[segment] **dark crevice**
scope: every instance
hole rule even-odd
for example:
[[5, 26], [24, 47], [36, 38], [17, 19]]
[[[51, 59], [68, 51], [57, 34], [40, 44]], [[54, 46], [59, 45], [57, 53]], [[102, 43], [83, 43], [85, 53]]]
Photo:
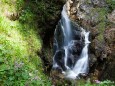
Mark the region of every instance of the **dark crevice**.
[[39, 33], [42, 39], [43, 43], [41, 52], [37, 54], [40, 56], [43, 66], [44, 72], [44, 73], [49, 75], [52, 68], [52, 64], [53, 54], [52, 50], [53, 48], [53, 39], [54, 33], [56, 26], [57, 25], [59, 20], [60, 20], [61, 16], [61, 11], [64, 4], [64, 2], [60, 0], [56, 0], [56, 1], [51, 0], [49, 1], [44, 1], [48, 3], [46, 6], [47, 11], [47, 15], [41, 14], [44, 15], [44, 19], [41, 23], [41, 21], [38, 21], [38, 25], [39, 23], [38, 27], [42, 29], [40, 31]]

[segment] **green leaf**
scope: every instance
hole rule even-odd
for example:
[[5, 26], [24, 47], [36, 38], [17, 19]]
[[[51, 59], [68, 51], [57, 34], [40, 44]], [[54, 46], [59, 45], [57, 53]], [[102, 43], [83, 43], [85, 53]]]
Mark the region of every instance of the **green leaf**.
[[0, 64], [1, 66], [4, 62], [4, 61], [1, 57], [0, 59]]
[[29, 77], [30, 76], [26, 73], [22, 73], [23, 80], [24, 79], [28, 79]]
[[10, 76], [9, 79], [11, 81], [15, 79], [14, 77]]

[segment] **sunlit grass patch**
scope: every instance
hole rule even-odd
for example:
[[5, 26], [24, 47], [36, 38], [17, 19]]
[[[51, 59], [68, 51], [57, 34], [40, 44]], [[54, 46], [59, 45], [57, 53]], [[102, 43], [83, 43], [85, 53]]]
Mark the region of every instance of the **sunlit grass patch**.
[[51, 85], [50, 79], [49, 81], [46, 75], [44, 74], [43, 73], [42, 63], [38, 55], [37, 56], [37, 52], [40, 52], [42, 47], [42, 42], [40, 37], [38, 33], [37, 23], [38, 22], [34, 21], [35, 14], [27, 10], [19, 16], [19, 19], [17, 19], [14, 21], [9, 19], [5, 14], [5, 10], [12, 13], [17, 12], [17, 9], [14, 8], [16, 4], [20, 5], [21, 7], [23, 0], [19, 0], [13, 7], [12, 1], [18, 1], [16, 0], [11, 0], [11, 3], [10, 0], [3, 0], [1, 1], [0, 2], [1, 7], [0, 10], [0, 77], [0, 85], [16, 86], [20, 85], [21, 86], [28, 84], [32, 86], [48, 85], [49, 83]]

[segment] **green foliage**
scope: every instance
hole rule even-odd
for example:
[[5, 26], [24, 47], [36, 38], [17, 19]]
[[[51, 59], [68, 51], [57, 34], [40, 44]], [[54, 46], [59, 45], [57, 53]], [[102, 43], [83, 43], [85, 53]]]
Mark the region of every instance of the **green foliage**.
[[[38, 33], [39, 33], [38, 24], [37, 26], [37, 21], [36, 17], [38, 16], [36, 12], [32, 10], [33, 8], [33, 6], [31, 6], [31, 2], [29, 6], [23, 1], [25, 0], [2, 0], [0, 3], [1, 8], [0, 9], [0, 86], [23, 86], [27, 85], [32, 86], [51, 86], [51, 83], [49, 79], [48, 81], [48, 77], [43, 74], [43, 70], [41, 60], [40, 61], [38, 54], [37, 56], [37, 52], [40, 52], [42, 46], [42, 42], [40, 37]], [[18, 18], [14, 21], [9, 19], [6, 15], [11, 16], [9, 15], [16, 12], [20, 13], [19, 18]]]
[[[53, 17], [54, 19], [55, 15], [56, 17], [58, 13], [59, 15], [59, 10], [61, 7], [60, 8], [61, 5], [57, 3], [57, 0], [31, 0], [30, 3], [29, 7], [28, 6], [25, 8], [28, 8], [32, 11], [30, 12], [33, 12], [35, 14], [40, 15], [36, 17], [38, 19], [39, 25], [40, 27], [44, 28], [43, 24], [46, 24], [50, 19], [51, 21]], [[30, 8], [34, 7], [33, 8], [33, 9]]]
[[98, 80], [95, 82], [91, 83], [90, 80], [87, 80], [86, 82], [82, 80], [79, 80], [77, 83], [78, 86], [114, 86], [115, 84], [113, 81], [108, 80], [102, 81], [98, 81]]
[[98, 8], [94, 8], [92, 11], [93, 15], [97, 13], [96, 12], [98, 13], [98, 18], [97, 16], [98, 24], [96, 26], [97, 29], [98, 27], [100, 35], [97, 36], [98, 40], [101, 42], [103, 42], [104, 36], [103, 38], [104, 31], [106, 27], [107, 20], [106, 16], [107, 18], [107, 9], [104, 7], [99, 8], [101, 7], [96, 7]]
[[34, 23], [34, 16], [35, 16], [31, 11], [31, 9], [30, 11], [28, 7], [27, 9], [23, 10], [19, 19], [21, 22], [26, 23], [30, 23], [30, 25], [33, 21]]
[[15, 6], [17, 10], [18, 11], [19, 11], [23, 8], [24, 4], [24, 0], [15, 0], [16, 5]]
[[[14, 68], [14, 65], [10, 65], [8, 69], [6, 67], [4, 70], [0, 70], [0, 77], [1, 75], [0, 80], [0, 84], [6, 86], [14, 86], [12, 85], [18, 86], [19, 84], [23, 86], [24, 86], [24, 85], [27, 81], [27, 79], [28, 81], [30, 77], [28, 72], [27, 69], [28, 68], [22, 67], [21, 68], [22, 65], [19, 66], [18, 64], [16, 67], [16, 64]], [[8, 64], [7, 65], [8, 67]]]
[[11, 66], [7, 65], [8, 66], [10, 67], [8, 68], [7, 68], [4, 66], [5, 69], [0, 70], [0, 77], [1, 75], [0, 80], [0, 86], [2, 85], [7, 86], [24, 86], [29, 84], [29, 86], [39, 86], [41, 85], [44, 86], [42, 85], [46, 86], [50, 86], [51, 84], [51, 83], [48, 79], [47, 82], [45, 80], [41, 80], [39, 76], [36, 76], [36, 72], [34, 75], [34, 73], [30, 73], [29, 68], [29, 67], [24, 65], [24, 64], [20, 62], [17, 62], [13, 65], [9, 65]]
[[98, 85], [103, 86], [114, 86], [115, 84], [114, 82], [109, 80], [104, 80], [106, 81], [103, 81]]
[[109, 8], [108, 11], [110, 12], [115, 9], [115, 0], [106, 0], [107, 4]]

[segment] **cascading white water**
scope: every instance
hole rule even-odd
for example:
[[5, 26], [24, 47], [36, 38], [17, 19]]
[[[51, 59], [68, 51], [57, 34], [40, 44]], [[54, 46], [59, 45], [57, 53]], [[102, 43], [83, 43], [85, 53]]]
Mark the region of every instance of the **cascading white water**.
[[[61, 69], [63, 74], [64, 74], [66, 78], [75, 79], [80, 75], [78, 74], [87, 74], [88, 72], [89, 65], [88, 54], [88, 48], [90, 41], [88, 40], [89, 34], [89, 32], [87, 32], [82, 28], [79, 29], [81, 30], [76, 32], [81, 34], [79, 36], [77, 39], [74, 37], [76, 36], [78, 36], [78, 34], [75, 34], [75, 36], [74, 35], [73, 33], [74, 31], [72, 27], [71, 26], [71, 21], [68, 16], [66, 10], [66, 6], [63, 7], [61, 22], [60, 20], [60, 23], [59, 24], [61, 29], [60, 30], [61, 36], [59, 39], [58, 36], [59, 36], [56, 31], [57, 31], [58, 27], [55, 32], [54, 43], [55, 41], [54, 45], [56, 48], [55, 53], [54, 51], [53, 64], [53, 68], [57, 68]], [[60, 44], [60, 38], [64, 38], [61, 40], [62, 44], [61, 42]], [[81, 39], [78, 39], [79, 38]]]
[[67, 56], [68, 52], [68, 47], [67, 47], [69, 42], [70, 42], [72, 38], [71, 37], [72, 33], [71, 35], [72, 30], [71, 32], [70, 20], [68, 16], [64, 5], [62, 13], [62, 22], [61, 20], [62, 25], [60, 26], [64, 27], [62, 29], [64, 36], [64, 44], [65, 56], [64, 63], [66, 64], [64, 64], [67, 69], [69, 69], [69, 67], [67, 65], [67, 58], [68, 54]]
[[90, 43], [88, 39], [89, 35], [89, 32], [84, 32], [85, 38], [85, 45], [83, 49], [79, 59], [76, 63], [73, 69], [71, 70], [67, 70], [67, 72], [65, 72], [67, 78], [76, 79], [79, 74], [84, 74], [88, 72], [88, 62], [89, 64], [88, 55], [88, 49], [89, 43]]
[[62, 16], [62, 17], [61, 21], [62, 19], [61, 23], [63, 28], [62, 28], [64, 35], [64, 45], [68, 45], [68, 44], [71, 39], [71, 34], [72, 36], [71, 31], [70, 20], [68, 16], [65, 8], [66, 6], [63, 7]]

